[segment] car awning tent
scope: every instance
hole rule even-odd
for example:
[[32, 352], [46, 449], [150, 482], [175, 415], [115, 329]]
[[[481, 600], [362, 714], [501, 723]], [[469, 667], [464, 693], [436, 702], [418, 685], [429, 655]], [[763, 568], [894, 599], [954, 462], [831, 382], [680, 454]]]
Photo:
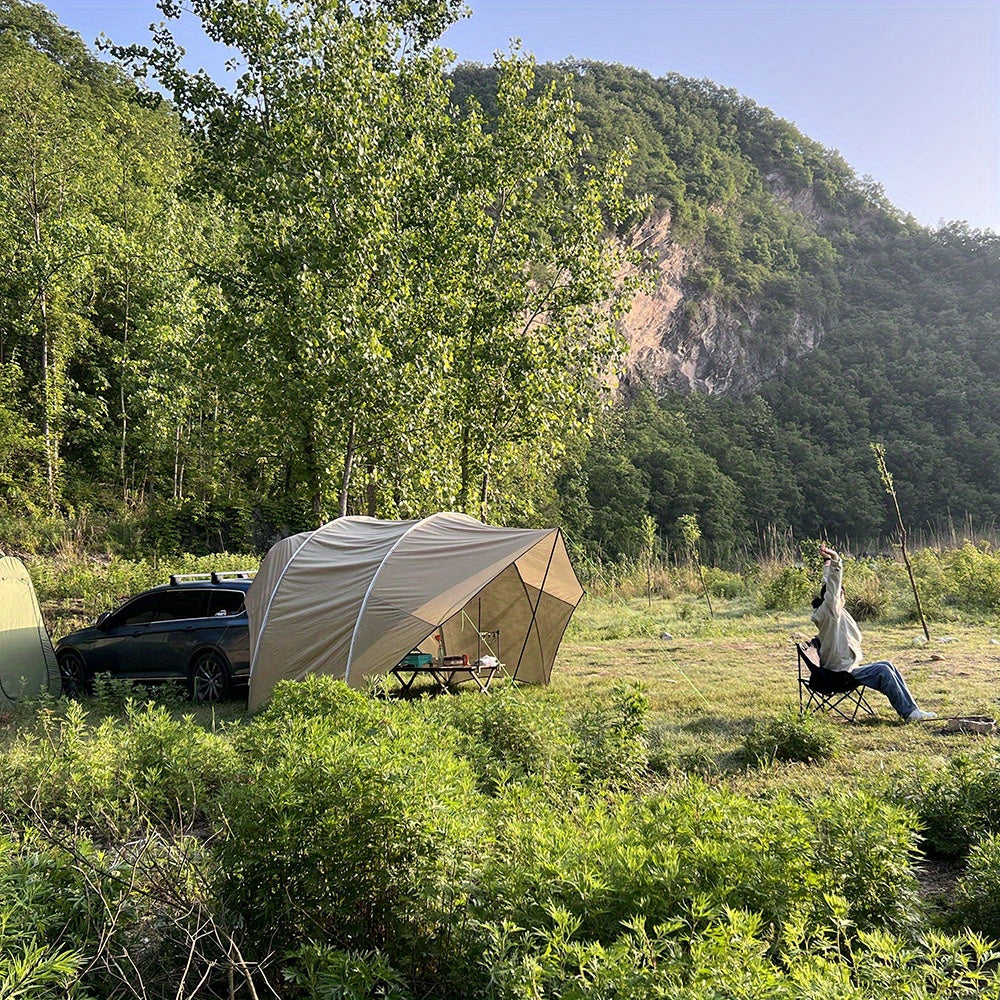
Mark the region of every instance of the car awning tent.
[[0, 708], [7, 707], [29, 697], [33, 697], [46, 690], [57, 696], [61, 693], [61, 682], [52, 644], [42, 620], [40, 608], [31, 579], [24, 564], [16, 557], [0, 556]]
[[362, 687], [370, 676], [387, 674], [410, 650], [420, 647], [436, 653], [439, 634], [448, 655], [468, 654], [471, 662], [484, 653], [498, 655], [508, 676], [529, 683], [547, 683], [562, 635], [583, 593], [570, 562], [560, 530], [490, 527], [468, 516], [449, 512], [414, 521], [387, 521], [364, 517], [341, 517], [316, 530], [286, 538], [269, 549], [247, 595], [251, 655], [250, 710], [265, 702], [278, 681], [319, 673], [342, 679], [353, 688]]

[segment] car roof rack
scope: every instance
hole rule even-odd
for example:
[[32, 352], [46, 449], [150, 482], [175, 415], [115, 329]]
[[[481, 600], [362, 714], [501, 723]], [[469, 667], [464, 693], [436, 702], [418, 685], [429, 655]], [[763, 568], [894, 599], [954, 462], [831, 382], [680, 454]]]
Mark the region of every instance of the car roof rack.
[[253, 579], [256, 573], [256, 569], [244, 569], [246, 570], [223, 571], [214, 571], [210, 573], [171, 574], [169, 580], [170, 586], [176, 586], [184, 582], [199, 581], [209, 581], [213, 584], [232, 579]]
[[202, 580], [210, 580], [213, 574], [209, 573], [191, 573], [187, 574], [171, 574], [169, 580], [170, 586], [175, 586], [183, 582]]

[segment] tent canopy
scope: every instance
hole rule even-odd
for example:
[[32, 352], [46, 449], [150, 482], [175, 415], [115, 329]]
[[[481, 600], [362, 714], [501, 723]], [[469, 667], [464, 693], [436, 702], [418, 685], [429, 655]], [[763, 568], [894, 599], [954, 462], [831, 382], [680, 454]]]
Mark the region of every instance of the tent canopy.
[[488, 526], [461, 513], [439, 513], [418, 521], [386, 521], [365, 517], [346, 517], [276, 543], [266, 555], [247, 596], [251, 649], [250, 709], [266, 701], [278, 680], [300, 679], [313, 672], [332, 675], [355, 687], [363, 687], [366, 677], [388, 673], [414, 647], [437, 652], [439, 634], [448, 655], [468, 654], [471, 662], [484, 653], [498, 656], [509, 676], [530, 683], [547, 683], [563, 632], [583, 594], [558, 529], [517, 529]]
[[61, 693], [60, 677], [51, 641], [42, 620], [40, 609], [31, 579], [26, 568], [19, 558], [0, 556], [0, 707], [7, 707], [27, 697], [33, 697], [46, 690], [57, 696]]

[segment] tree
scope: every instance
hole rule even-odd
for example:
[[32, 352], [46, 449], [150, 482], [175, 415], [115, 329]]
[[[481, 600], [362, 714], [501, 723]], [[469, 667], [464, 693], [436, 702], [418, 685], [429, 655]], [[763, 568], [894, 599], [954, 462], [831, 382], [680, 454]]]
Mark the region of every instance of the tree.
[[66, 427], [67, 369], [72, 357], [92, 331], [81, 307], [93, 269], [96, 244], [102, 243], [101, 223], [95, 210], [106, 166], [99, 122], [86, 89], [75, 86], [60, 66], [10, 33], [0, 38], [0, 268], [6, 280], [8, 305], [0, 349], [0, 357], [17, 361], [35, 392], [29, 416], [40, 428], [44, 448], [46, 504], [54, 514], [61, 499], [62, 441]]
[[[558, 426], [575, 419], [600, 367], [615, 352], [614, 324], [633, 276], [620, 277], [624, 256], [606, 239], [605, 214], [620, 202], [620, 166], [605, 175], [575, 176], [574, 113], [568, 93], [553, 87], [533, 98], [531, 65], [516, 55], [501, 61], [500, 114], [494, 123], [475, 111], [456, 116], [443, 72], [448, 54], [426, 44], [461, 9], [456, 2], [368, 3], [349, 8], [338, 0], [309, 0], [276, 8], [238, 0], [202, 2], [192, 5], [211, 37], [240, 51], [246, 67], [233, 92], [180, 68], [178, 51], [166, 29], [157, 33], [155, 47], [115, 50], [124, 58], [148, 65], [166, 86], [199, 150], [198, 184], [217, 193], [237, 235], [228, 253], [205, 268], [224, 294], [229, 369], [235, 387], [250, 387], [267, 417], [260, 457], [288, 480], [304, 482], [314, 520], [350, 510], [355, 469], [364, 469], [371, 513], [388, 506], [413, 510], [448, 500], [486, 515], [491, 476], [498, 463], [513, 459], [545, 466]], [[395, 496], [391, 502], [377, 495], [382, 478]]]

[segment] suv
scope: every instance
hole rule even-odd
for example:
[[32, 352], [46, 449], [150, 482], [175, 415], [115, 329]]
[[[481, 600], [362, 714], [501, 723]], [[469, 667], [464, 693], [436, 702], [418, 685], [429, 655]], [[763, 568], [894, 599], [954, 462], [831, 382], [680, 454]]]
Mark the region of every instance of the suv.
[[168, 584], [161, 585], [136, 596], [111, 613], [101, 613], [94, 625], [68, 634], [57, 643], [56, 652], [64, 693], [72, 697], [89, 690], [95, 674], [106, 673], [114, 677], [142, 681], [185, 680], [195, 702], [212, 703], [226, 696], [236, 684], [246, 685], [249, 677], [249, 636], [245, 597], [255, 570], [204, 574], [172, 575]]

